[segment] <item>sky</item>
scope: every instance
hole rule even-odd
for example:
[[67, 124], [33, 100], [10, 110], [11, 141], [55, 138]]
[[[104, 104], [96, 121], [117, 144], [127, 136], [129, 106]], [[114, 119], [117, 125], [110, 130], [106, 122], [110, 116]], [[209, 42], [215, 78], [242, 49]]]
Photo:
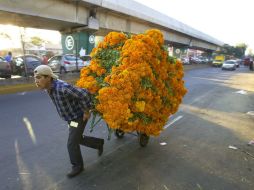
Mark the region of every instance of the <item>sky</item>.
[[254, 17], [254, 0], [187, 0], [134, 0], [141, 3], [156, 10], [190, 26], [223, 42], [233, 46], [240, 43], [244, 43], [248, 45], [248, 47], [254, 50], [254, 27], [253, 23]]
[[[54, 44], [57, 44], [61, 42], [61, 36], [60, 32], [56, 31], [49, 30], [45, 30], [29, 28], [21, 28], [16, 26], [8, 25], [0, 25], [0, 34], [3, 33], [7, 33], [10, 37], [13, 40], [11, 40], [7, 38], [1, 38], [0, 49], [17, 48], [21, 47], [21, 43], [20, 38], [21, 34], [24, 34], [27, 38], [35, 36], [38, 36], [45, 40], [49, 41]], [[25, 41], [29, 41], [29, 39], [24, 39]]]
[[[189, 0], [134, 0], [167, 15], [196, 29], [217, 39], [218, 40], [233, 46], [240, 43], [245, 43], [254, 51], [254, 27], [252, 23], [254, 16], [254, 1], [252, 0]], [[60, 41], [61, 37], [59, 32], [45, 31], [36, 30], [36, 35], [40, 36], [44, 39], [57, 43]], [[19, 29], [12, 26], [5, 27], [7, 26], [0, 25], [0, 32], [4, 31], [11, 35], [14, 38], [18, 39], [20, 35], [16, 33]], [[11, 42], [7, 40], [6, 42], [0, 44], [0, 49], [7, 46], [20, 46], [20, 40], [15, 40]], [[35, 32], [30, 29], [26, 29], [27, 34], [31, 35]]]

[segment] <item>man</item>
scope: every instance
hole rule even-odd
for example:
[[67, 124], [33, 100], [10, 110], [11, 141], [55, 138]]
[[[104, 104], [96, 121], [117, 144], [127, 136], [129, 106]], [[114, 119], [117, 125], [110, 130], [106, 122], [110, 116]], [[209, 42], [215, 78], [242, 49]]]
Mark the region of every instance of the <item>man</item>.
[[45, 65], [49, 64], [48, 63], [48, 59], [46, 55], [43, 55], [42, 58], [42, 63]]
[[53, 102], [61, 118], [68, 122], [69, 126], [69, 134], [67, 146], [69, 154], [71, 165], [72, 163], [72, 170], [66, 176], [70, 178], [75, 176], [82, 172], [84, 168], [82, 155], [80, 149], [80, 144], [86, 146], [93, 148], [98, 150], [99, 157], [103, 152], [104, 139], [95, 138], [95, 137], [82, 136], [85, 127], [88, 120], [90, 116], [90, 110], [92, 107], [90, 93], [85, 89], [78, 88], [58, 79], [58, 76], [54, 74], [49, 66], [45, 65], [41, 65], [35, 68], [34, 73], [35, 82], [38, 88], [46, 90], [48, 94]]
[[8, 52], [8, 53], [5, 57], [5, 61], [9, 62], [10, 64], [12, 60], [12, 52]]

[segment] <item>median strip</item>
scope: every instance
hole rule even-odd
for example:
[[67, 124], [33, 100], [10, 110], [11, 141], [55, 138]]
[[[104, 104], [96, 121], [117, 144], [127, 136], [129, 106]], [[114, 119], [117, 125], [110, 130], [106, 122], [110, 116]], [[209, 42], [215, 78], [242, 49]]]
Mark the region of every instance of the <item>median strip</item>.
[[[38, 89], [34, 83], [29, 83], [27, 84], [21, 84], [5, 86], [1, 86], [0, 91], [0, 95], [3, 94], [8, 94], [21, 92], [28, 91], [32, 91]], [[75, 79], [71, 79], [65, 81], [72, 84], [75, 84], [78, 79], [76, 78]]]

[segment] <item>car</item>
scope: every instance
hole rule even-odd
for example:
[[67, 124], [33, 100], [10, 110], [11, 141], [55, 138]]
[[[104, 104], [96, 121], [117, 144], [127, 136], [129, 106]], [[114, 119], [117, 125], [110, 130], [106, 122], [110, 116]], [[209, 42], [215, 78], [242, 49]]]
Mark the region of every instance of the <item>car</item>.
[[248, 57], [244, 57], [246, 58], [243, 58], [242, 63], [243, 61], [244, 66], [249, 66], [249, 64], [253, 61], [252, 58]]
[[236, 61], [234, 60], [228, 60], [224, 61], [221, 68], [223, 69], [221, 70], [236, 70]]
[[[90, 55], [88, 58], [85, 56], [83, 56], [85, 60], [84, 62], [81, 58], [79, 58], [72, 54], [65, 54], [63, 55], [58, 55], [54, 56], [48, 60], [48, 66], [51, 67], [52, 71], [55, 72], [64, 73], [69, 72], [80, 71], [84, 66], [88, 66], [90, 63], [90, 59], [91, 61]], [[77, 61], [77, 65], [76, 63]]]
[[91, 56], [90, 55], [86, 55], [81, 57], [80, 57], [84, 62], [84, 66], [88, 66], [89, 65], [91, 60]]
[[183, 57], [179, 60], [183, 63], [181, 64], [187, 65], [191, 64], [188, 57]]
[[[13, 73], [22, 76], [33, 76], [34, 69], [38, 66], [42, 64], [42, 60], [38, 57], [34, 55], [30, 55], [26, 54], [28, 55], [23, 55], [14, 57], [12, 62], [13, 66]], [[25, 61], [25, 65], [24, 63]]]
[[0, 77], [3, 78], [7, 78], [5, 79], [11, 78], [12, 69], [11, 68], [11, 64], [9, 62], [5, 61], [6, 60], [2, 57], [0, 57]]
[[190, 57], [190, 59], [189, 59], [191, 64], [198, 64], [202, 63], [201, 59], [197, 57]]
[[237, 69], [238, 68], [240, 67], [241, 61], [242, 60], [238, 59], [236, 60], [235, 61]]

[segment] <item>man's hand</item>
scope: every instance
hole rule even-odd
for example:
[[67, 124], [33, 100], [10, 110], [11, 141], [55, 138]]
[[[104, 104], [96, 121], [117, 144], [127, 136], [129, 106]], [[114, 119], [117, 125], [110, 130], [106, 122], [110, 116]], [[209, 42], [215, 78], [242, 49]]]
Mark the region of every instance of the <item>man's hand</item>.
[[85, 121], [89, 119], [91, 114], [90, 113], [89, 111], [85, 111], [83, 115], [83, 121]]

